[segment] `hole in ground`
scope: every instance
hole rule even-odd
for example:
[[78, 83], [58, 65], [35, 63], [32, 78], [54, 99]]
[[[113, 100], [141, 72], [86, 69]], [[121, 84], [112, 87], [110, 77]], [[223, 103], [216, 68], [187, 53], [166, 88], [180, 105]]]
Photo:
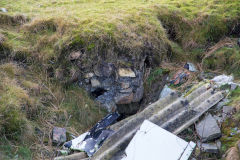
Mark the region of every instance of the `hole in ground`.
[[106, 90], [102, 88], [97, 88], [97, 89], [92, 92], [91, 91], [92, 96], [96, 98], [104, 94], [107, 90]]

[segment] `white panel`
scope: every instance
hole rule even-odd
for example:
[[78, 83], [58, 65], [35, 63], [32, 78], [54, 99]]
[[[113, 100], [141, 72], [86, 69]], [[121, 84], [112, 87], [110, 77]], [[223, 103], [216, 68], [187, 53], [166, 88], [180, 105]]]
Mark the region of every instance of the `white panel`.
[[[127, 156], [121, 160], [179, 160], [183, 154], [186, 158], [188, 154], [184, 155], [185, 148], [188, 152], [190, 151], [188, 148], [188, 143], [180, 138], [169, 132], [154, 124], [147, 120], [145, 120], [141, 126], [140, 129], [133, 138], [131, 142], [129, 144], [125, 151]], [[183, 160], [188, 160], [186, 159], [180, 159]]]

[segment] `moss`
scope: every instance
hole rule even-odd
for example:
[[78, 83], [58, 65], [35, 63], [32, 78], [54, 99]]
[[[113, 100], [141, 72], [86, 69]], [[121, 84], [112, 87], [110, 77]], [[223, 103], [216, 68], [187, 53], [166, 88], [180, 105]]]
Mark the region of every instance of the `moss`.
[[208, 69], [215, 70], [219, 70], [225, 71], [229, 74], [233, 74], [237, 77], [239, 77], [240, 75], [239, 69], [240, 59], [240, 54], [239, 47], [235, 45], [236, 46], [223, 47], [214, 52], [210, 57], [206, 58], [203, 62], [204, 67]]
[[67, 119], [63, 116], [64, 110], [68, 115], [68, 117], [71, 116], [69, 123], [70, 126], [75, 126], [78, 130], [83, 132], [84, 131], [94, 124], [103, 117], [106, 113], [106, 111], [104, 111], [91, 100], [83, 89], [80, 89], [75, 86], [72, 86], [66, 90], [66, 100], [64, 100], [59, 113], [58, 116], [61, 120], [61, 116], [64, 121]]
[[0, 159], [10, 160], [12, 159], [27, 160], [31, 160], [32, 158], [32, 154], [30, 150], [30, 149], [25, 146], [21, 146], [15, 147], [7, 142], [7, 140], [3, 138], [1, 138], [0, 153], [1, 153], [0, 155]]

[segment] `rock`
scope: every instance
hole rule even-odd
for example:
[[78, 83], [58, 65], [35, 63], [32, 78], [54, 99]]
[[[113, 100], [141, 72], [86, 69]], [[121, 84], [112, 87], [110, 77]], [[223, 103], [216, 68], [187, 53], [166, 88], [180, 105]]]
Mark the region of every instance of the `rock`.
[[105, 77], [110, 77], [114, 72], [114, 65], [110, 63], [106, 63], [108, 64], [104, 63], [102, 66], [102, 70], [104, 78]]
[[222, 107], [228, 103], [229, 101], [229, 99], [225, 99], [227, 98], [224, 99], [217, 104], [216, 107], [217, 112], [218, 111], [222, 110]]
[[225, 160], [239, 160], [240, 159], [238, 149], [235, 147], [230, 148], [227, 152], [227, 155]]
[[238, 86], [238, 84], [234, 83], [232, 83], [231, 86], [231, 90], [235, 90]]
[[96, 65], [94, 68], [94, 73], [99, 77], [109, 77], [114, 73], [115, 69], [114, 65], [111, 63], [103, 63]]
[[131, 88], [127, 88], [129, 89], [123, 89], [118, 92], [122, 93], [129, 93], [133, 91], [133, 89]]
[[166, 85], [165, 85], [160, 94], [159, 99], [161, 99], [169, 95], [173, 92], [176, 92], [170, 88]]
[[101, 86], [101, 84], [97, 79], [93, 78], [91, 80], [91, 85], [93, 88], [97, 88]]
[[109, 90], [114, 87], [115, 87], [114, 84], [114, 79], [110, 78], [107, 78], [101, 82], [102, 84], [102, 88], [106, 89], [104, 90]]
[[219, 87], [223, 85], [229, 84], [229, 85], [233, 82], [234, 78], [234, 77], [230, 75], [231, 76], [223, 75], [225, 74], [221, 75], [220, 75], [213, 78], [212, 81], [216, 83]]
[[5, 8], [1, 8], [0, 11], [4, 13], [8, 12], [7, 11], [7, 9]]
[[218, 144], [212, 143], [205, 143], [197, 142], [198, 147], [199, 147], [202, 152], [213, 153], [219, 153], [219, 149], [217, 145]]
[[215, 120], [211, 114], [210, 114], [206, 116], [205, 116], [203, 120], [202, 120], [196, 125], [196, 129], [197, 133], [202, 141], [203, 142], [210, 141], [215, 139], [221, 137], [221, 131], [218, 125], [216, 120]]
[[100, 103], [103, 108], [104, 108], [109, 112], [115, 111], [117, 108], [116, 104], [115, 103], [113, 98], [115, 94], [116, 93], [112, 90], [106, 92], [102, 95], [98, 96], [96, 100]]
[[128, 82], [120, 82], [120, 85], [122, 89], [126, 89], [130, 87], [130, 83]]
[[53, 143], [57, 144], [61, 144], [65, 142], [66, 142], [66, 129], [65, 128], [55, 127], [54, 126], [52, 133], [52, 137]]
[[216, 73], [206, 72], [201, 72], [199, 75], [199, 79], [201, 80], [210, 79], [214, 78], [216, 75]]
[[119, 76], [122, 77], [128, 77], [135, 78], [136, 76], [134, 72], [129, 68], [119, 68], [118, 71]]
[[74, 52], [70, 53], [69, 57], [69, 61], [70, 59], [71, 61], [79, 59], [82, 54], [80, 51], [76, 51], [78, 52]]
[[133, 100], [133, 93], [132, 92], [130, 93], [126, 93], [122, 94], [118, 93], [114, 98], [116, 104], [130, 104]]
[[215, 115], [213, 116], [216, 121], [218, 122], [219, 126], [222, 124], [223, 120], [223, 118]]
[[222, 116], [223, 120], [227, 120], [225, 119], [231, 117], [234, 112], [235, 112], [235, 108], [230, 106], [223, 106], [222, 112]]
[[217, 148], [220, 150], [221, 150], [221, 148], [222, 144], [220, 140], [217, 140], [216, 143]]
[[94, 75], [94, 73], [90, 72], [91, 73], [87, 73], [84, 77], [87, 79], [92, 78]]
[[144, 91], [144, 88], [142, 84], [141, 86], [137, 88], [135, 94], [134, 92], [133, 102], [138, 102], [142, 99]]

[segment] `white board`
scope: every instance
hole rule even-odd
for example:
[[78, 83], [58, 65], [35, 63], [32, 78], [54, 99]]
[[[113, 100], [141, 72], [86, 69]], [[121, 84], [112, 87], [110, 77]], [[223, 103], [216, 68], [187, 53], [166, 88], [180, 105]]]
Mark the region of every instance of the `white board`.
[[173, 134], [147, 120], [145, 120], [129, 144], [125, 151], [126, 155], [122, 160], [187, 160], [191, 154], [196, 145], [195, 143], [191, 142], [189, 143], [180, 138]]

